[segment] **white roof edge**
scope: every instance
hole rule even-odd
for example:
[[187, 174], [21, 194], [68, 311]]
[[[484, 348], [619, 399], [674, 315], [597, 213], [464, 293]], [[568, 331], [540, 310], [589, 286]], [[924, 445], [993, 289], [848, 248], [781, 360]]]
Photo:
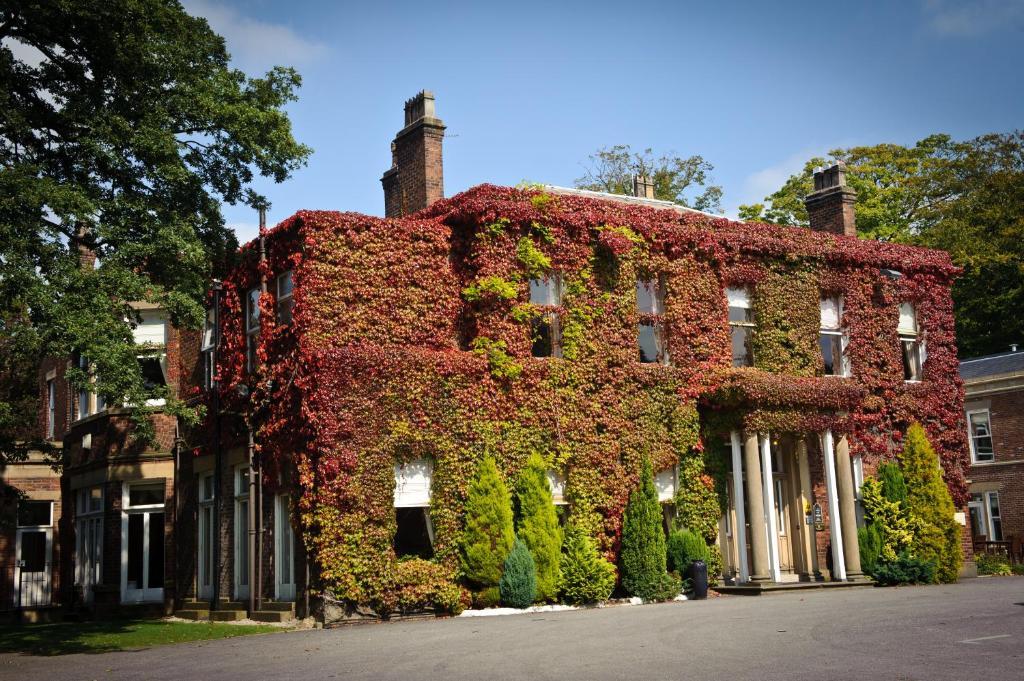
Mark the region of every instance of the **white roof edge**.
[[570, 188], [547, 184], [542, 184], [541, 188], [546, 191], [554, 193], [569, 194], [587, 196], [603, 200], [610, 200], [623, 203], [633, 203], [657, 208], [673, 210], [680, 212], [693, 213], [712, 218], [727, 220], [731, 222], [737, 222], [722, 215], [715, 214], [663, 200], [582, 189]]

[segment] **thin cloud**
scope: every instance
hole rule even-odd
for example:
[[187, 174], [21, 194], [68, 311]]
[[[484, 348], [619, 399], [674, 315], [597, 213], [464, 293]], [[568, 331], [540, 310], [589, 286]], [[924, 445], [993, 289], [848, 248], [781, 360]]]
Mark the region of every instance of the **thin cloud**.
[[770, 166], [758, 170], [746, 176], [742, 182], [738, 200], [726, 212], [729, 217], [737, 217], [739, 205], [758, 203], [763, 203], [765, 198], [782, 187], [789, 177], [802, 171], [807, 161], [816, 156], [824, 156], [825, 153], [817, 149], [807, 149], [791, 155]]
[[1019, 31], [1024, 30], [1024, 0], [923, 0], [923, 10], [930, 30], [942, 36], [959, 37], [976, 37], [1008, 29]]
[[205, 17], [213, 30], [225, 38], [228, 49], [236, 66], [247, 72], [263, 72], [275, 65], [294, 66], [304, 66], [319, 61], [329, 53], [330, 48], [325, 44], [301, 35], [286, 25], [267, 22], [243, 15], [236, 9], [221, 3], [207, 0], [184, 0], [183, 5], [190, 15]]

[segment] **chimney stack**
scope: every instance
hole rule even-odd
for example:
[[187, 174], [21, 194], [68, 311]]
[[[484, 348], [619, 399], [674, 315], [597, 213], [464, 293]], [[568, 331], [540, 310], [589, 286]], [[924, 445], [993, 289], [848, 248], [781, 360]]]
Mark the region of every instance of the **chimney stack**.
[[442, 143], [446, 125], [435, 116], [435, 97], [430, 91], [424, 90], [405, 102], [405, 127], [398, 132], [391, 146], [392, 154], [392, 167], [386, 171], [381, 179], [385, 196], [385, 217], [399, 217], [421, 210], [444, 196], [443, 182]]
[[846, 184], [846, 164], [842, 161], [837, 161], [833, 166], [824, 169], [816, 168], [814, 172], [814, 191], [805, 198], [805, 205], [808, 213], [810, 226], [812, 230], [856, 237], [855, 214], [854, 207], [857, 192]]
[[655, 187], [653, 182], [648, 179], [646, 175], [641, 174], [633, 175], [633, 195], [636, 197], [655, 199]]

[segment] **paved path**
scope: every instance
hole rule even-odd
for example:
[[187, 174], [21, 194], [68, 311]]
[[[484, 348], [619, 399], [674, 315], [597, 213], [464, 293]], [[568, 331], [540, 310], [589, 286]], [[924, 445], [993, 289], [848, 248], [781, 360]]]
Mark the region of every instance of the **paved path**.
[[516, 679], [574, 681], [639, 679], [774, 680], [794, 681], [831, 679], [923, 681], [1024, 678], [1024, 577], [976, 579], [949, 586], [841, 590], [754, 597], [733, 596], [705, 601], [486, 618], [471, 618], [378, 624], [323, 631], [289, 632], [129, 652], [44, 658], [15, 655], [0, 656], [0, 680], [75, 679], [257, 680], [262, 679], [442, 679], [446, 681]]

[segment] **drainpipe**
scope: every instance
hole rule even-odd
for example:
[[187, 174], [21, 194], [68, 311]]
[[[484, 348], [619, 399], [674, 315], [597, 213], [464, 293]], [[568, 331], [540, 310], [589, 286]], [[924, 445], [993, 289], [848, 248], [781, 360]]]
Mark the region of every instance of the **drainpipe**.
[[256, 611], [256, 597], [255, 577], [256, 569], [255, 562], [256, 514], [256, 498], [258, 494], [258, 488], [255, 467], [255, 457], [254, 438], [252, 426], [247, 421], [248, 439], [248, 456], [250, 464], [249, 473], [248, 534], [247, 550], [250, 557], [248, 564], [249, 606], [250, 615]]
[[211, 383], [211, 410], [213, 418], [214, 477], [213, 520], [214, 532], [212, 590], [210, 610], [214, 611], [218, 609], [220, 594], [221, 552], [222, 548], [221, 533], [222, 461], [221, 434], [220, 389], [218, 374], [218, 354], [221, 337], [219, 312], [222, 287], [221, 281], [214, 279], [212, 283], [214, 312], [213, 331], [213, 345], [211, 362], [213, 366], [213, 375]]
[[[250, 429], [250, 441], [252, 448], [252, 465], [250, 469], [253, 479], [253, 490], [250, 496], [250, 507], [255, 517], [255, 522], [250, 525], [255, 533], [254, 551], [256, 560], [249, 562], [255, 578], [250, 580], [251, 604], [256, 612], [262, 608], [263, 572], [262, 568], [263, 554], [263, 505], [262, 482], [262, 463], [256, 459], [252, 434]], [[268, 284], [265, 270], [266, 258], [266, 209], [262, 205], [259, 209], [259, 226], [260, 230], [259, 243], [260, 285], [261, 297], [267, 293]]]

